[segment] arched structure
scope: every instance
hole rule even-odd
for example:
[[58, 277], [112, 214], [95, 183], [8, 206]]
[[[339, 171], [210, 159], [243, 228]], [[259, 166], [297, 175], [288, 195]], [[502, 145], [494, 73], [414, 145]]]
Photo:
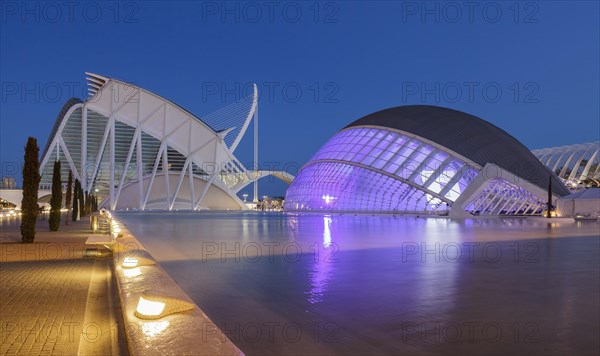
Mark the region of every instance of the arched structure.
[[546, 207], [548, 182], [552, 179], [554, 198], [568, 194], [568, 190], [557, 177], [538, 161], [530, 151], [513, 137], [497, 127], [479, 118], [462, 112], [440, 107], [419, 105], [398, 107], [377, 112], [359, 119], [338, 132], [321, 148], [301, 170], [286, 192], [285, 209], [289, 211], [314, 211], [449, 214], [453, 216], [486, 215], [533, 215], [541, 213]]
[[[287, 172], [283, 171], [276, 171], [260, 170], [256, 172], [254, 171], [248, 171], [249, 175], [256, 179], [261, 179], [267, 177], [272, 176], [288, 184], [289, 184], [293, 181], [295, 177], [291, 174]], [[253, 181], [241, 181], [236, 185], [231, 188], [237, 192], [249, 185]]]
[[253, 118], [257, 120], [258, 95], [256, 85], [252, 95], [201, 119], [171, 101], [140, 87], [114, 79], [86, 72], [90, 96], [85, 102], [78, 99], [70, 99], [61, 110], [43, 153], [41, 165], [42, 186], [51, 184], [53, 160], [61, 160], [65, 182], [69, 168], [86, 192], [95, 192], [103, 200], [102, 205], [112, 209], [246, 209], [246, 205], [237, 197], [235, 187], [256, 180], [238, 160], [233, 153]]
[[[22, 189], [0, 189], [0, 198], [16, 206], [17, 210], [21, 210], [22, 194]], [[38, 202], [44, 202], [49, 203], [51, 195], [51, 190], [47, 189], [38, 189]]]
[[591, 186], [600, 187], [600, 141], [595, 142], [540, 149], [532, 150], [532, 153], [545, 165], [562, 179], [568, 187], [575, 190], [584, 186]]

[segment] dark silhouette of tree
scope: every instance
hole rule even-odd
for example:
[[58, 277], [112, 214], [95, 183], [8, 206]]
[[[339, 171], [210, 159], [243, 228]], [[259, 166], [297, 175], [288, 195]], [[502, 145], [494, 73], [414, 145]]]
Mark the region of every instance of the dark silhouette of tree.
[[73, 197], [72, 206], [73, 207], [72, 214], [72, 219], [74, 222], [78, 220], [79, 210], [79, 199], [78, 195], [80, 190], [80, 184], [79, 182], [76, 178], [75, 181], [73, 193]]
[[65, 221], [65, 225], [68, 225], [68, 222], [70, 217], [69, 215], [72, 204], [72, 193], [73, 177], [72, 172], [73, 171], [69, 170], [68, 180], [67, 184], [65, 201], [65, 205], [67, 209], [67, 212]]
[[60, 218], [62, 203], [62, 192], [61, 169], [61, 165], [60, 160], [55, 160], [53, 169], [52, 188], [52, 193], [50, 203], [51, 207], [49, 219], [49, 226], [51, 231], [58, 231], [60, 224]]
[[79, 185], [78, 199], [79, 197], [79, 208], [80, 218], [85, 216], [85, 194], [81, 185], [81, 182]]
[[23, 179], [22, 183], [23, 193], [23, 197], [21, 203], [21, 213], [22, 213], [20, 229], [23, 243], [33, 243], [36, 231], [35, 227], [37, 219], [39, 207], [37, 202], [38, 200], [38, 194], [39, 184], [41, 177], [39, 173], [39, 149], [37, 141], [34, 137], [29, 137], [25, 147], [24, 164], [22, 173]]

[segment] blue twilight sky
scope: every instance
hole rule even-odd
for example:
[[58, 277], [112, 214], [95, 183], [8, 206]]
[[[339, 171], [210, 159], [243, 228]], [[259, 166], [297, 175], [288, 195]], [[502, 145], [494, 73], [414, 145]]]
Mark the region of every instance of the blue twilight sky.
[[[135, 83], [166, 97], [201, 116], [244, 96], [248, 83], [257, 82], [260, 89], [260, 161], [263, 166], [293, 167], [302, 165], [336, 131], [363, 115], [393, 106], [413, 104], [429, 104], [445, 106], [474, 114], [504, 129], [531, 149], [600, 140], [599, 82], [600, 44], [599, 6], [597, 1], [483, 2], [336, 2], [318, 1], [287, 2], [157, 1], [127, 2], [104, 1], [90, 2], [18, 2], [0, 1], [0, 74], [1, 90], [0, 131], [1, 175], [21, 175], [14, 166], [21, 163], [27, 135], [37, 136], [42, 149], [60, 108], [72, 93], [82, 98], [85, 90], [85, 70]], [[286, 185], [267, 180], [261, 184], [261, 194], [283, 195]], [[250, 134], [235, 153], [244, 164], [252, 161]]]

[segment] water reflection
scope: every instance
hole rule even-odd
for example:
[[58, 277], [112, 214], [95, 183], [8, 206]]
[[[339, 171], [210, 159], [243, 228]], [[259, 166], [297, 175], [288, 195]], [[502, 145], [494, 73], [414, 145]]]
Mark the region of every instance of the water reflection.
[[[548, 227], [545, 219], [464, 219], [460, 220], [382, 216], [189, 213], [175, 216], [142, 213], [136, 214], [120, 214], [128, 227], [168, 272], [216, 323], [248, 325], [271, 323], [302, 325], [303, 337], [296, 343], [287, 342], [280, 334], [273, 343], [264, 338], [255, 343], [244, 339], [235, 342], [248, 355], [325, 354], [438, 354], [443, 352], [455, 354], [510, 354], [516, 322], [523, 337], [529, 330], [524, 326], [534, 323], [539, 326], [538, 340], [573, 340], [568, 348], [559, 349], [565, 354], [576, 354], [590, 345], [592, 339], [582, 338], [582, 330], [592, 330], [597, 324], [598, 306], [598, 224], [578, 224], [571, 220], [562, 220]], [[464, 323], [478, 323], [479, 341], [485, 323], [498, 323], [504, 332], [500, 342], [466, 342], [471, 330]], [[462, 338], [456, 343], [445, 342], [442, 334], [439, 343], [425, 343], [432, 323], [445, 330], [449, 322], [461, 326]], [[235, 243], [241, 244], [241, 259], [228, 258], [222, 263], [221, 254], [231, 252]], [[247, 258], [250, 243], [262, 247], [262, 260]], [[207, 242], [222, 249], [202, 261]], [[336, 325], [335, 333], [320, 328], [319, 339], [315, 341], [315, 323], [321, 326]], [[543, 343], [531, 343], [531, 355], [545, 352]], [[415, 326], [417, 331], [407, 336], [403, 334], [405, 325]], [[414, 252], [405, 261], [407, 243]], [[267, 246], [277, 246], [271, 259]], [[304, 253], [292, 261], [297, 247]], [[291, 246], [286, 257], [283, 252], [286, 246]], [[158, 327], [148, 331], [151, 335]]]
[[331, 218], [329, 215], [325, 215], [323, 219], [324, 221], [323, 243], [324, 248], [328, 248], [331, 244], [331, 232], [330, 230]]
[[309, 272], [310, 286], [310, 290], [305, 293], [307, 296], [307, 301], [312, 304], [323, 302], [328, 290], [328, 286], [332, 280], [335, 266], [336, 260], [330, 258], [332, 250], [337, 247], [332, 242], [331, 226], [332, 222], [331, 216], [325, 215], [323, 218], [323, 238], [322, 247], [315, 243], [315, 255]]
[[159, 335], [165, 330], [169, 327], [170, 323], [166, 320], [160, 320], [162, 321], [146, 322], [142, 323], [142, 331], [146, 336], [151, 337], [155, 337]]

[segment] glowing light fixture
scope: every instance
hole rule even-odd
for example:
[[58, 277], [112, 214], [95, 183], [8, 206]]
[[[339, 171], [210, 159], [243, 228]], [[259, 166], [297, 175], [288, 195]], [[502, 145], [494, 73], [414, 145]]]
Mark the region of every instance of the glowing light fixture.
[[327, 195], [323, 195], [322, 198], [325, 202], [327, 204], [331, 203], [335, 198], [336, 197], [330, 196], [328, 193]]
[[158, 319], [171, 314], [188, 311], [194, 309], [195, 305], [188, 301], [164, 294], [164, 292], [147, 290], [143, 292], [139, 299], [138, 305], [134, 314], [137, 317], [141, 319]]
[[140, 256], [135, 256], [137, 257], [127, 257], [123, 260], [122, 265], [123, 269], [129, 268], [133, 268], [143, 266], [148, 266], [153, 265], [156, 263], [154, 260]]
[[143, 295], [139, 299], [138, 305], [136, 309], [136, 314], [139, 318], [143, 316], [151, 319], [157, 317], [164, 311], [166, 304], [160, 301], [154, 301], [145, 299]]
[[122, 267], [127, 268], [132, 268], [137, 267], [139, 261], [135, 258], [127, 257], [123, 260]]

